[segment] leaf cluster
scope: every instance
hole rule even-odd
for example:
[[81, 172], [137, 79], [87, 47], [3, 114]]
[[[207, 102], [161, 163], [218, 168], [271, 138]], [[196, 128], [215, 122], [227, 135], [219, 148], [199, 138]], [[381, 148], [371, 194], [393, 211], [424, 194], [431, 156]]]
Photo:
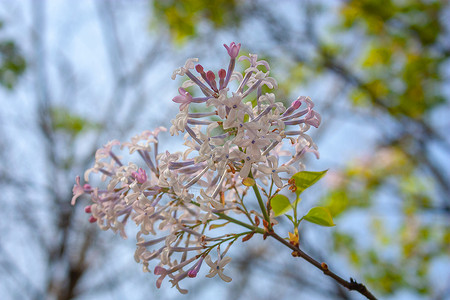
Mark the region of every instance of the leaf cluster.
[[[292, 203], [287, 196], [280, 194], [275, 194], [270, 200], [271, 207], [276, 217], [277, 216], [284, 215], [294, 224], [294, 228], [298, 228], [299, 224], [303, 220], [322, 226], [335, 226], [332, 217], [328, 208], [319, 206], [311, 208], [305, 215], [300, 218], [297, 217], [297, 207], [301, 200], [299, 196], [300, 194], [313, 185], [325, 175], [327, 171], [317, 172], [305, 171], [301, 171], [292, 176], [291, 180], [293, 187], [290, 189], [295, 192], [296, 198]], [[293, 210], [293, 215], [287, 215], [291, 210]]]

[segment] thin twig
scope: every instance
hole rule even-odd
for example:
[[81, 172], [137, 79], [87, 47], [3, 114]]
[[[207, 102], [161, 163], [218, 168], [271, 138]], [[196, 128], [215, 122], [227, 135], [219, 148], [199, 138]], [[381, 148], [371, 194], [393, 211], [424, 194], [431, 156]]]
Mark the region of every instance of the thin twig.
[[373, 300], [377, 299], [364, 285], [355, 281], [354, 279], [350, 278], [350, 282], [344, 279], [333, 272], [329, 270], [328, 266], [324, 263], [320, 263], [301, 250], [300, 248], [293, 245], [272, 231], [267, 233], [270, 236], [277, 240], [291, 249], [296, 252], [298, 256], [304, 259], [314, 266], [319, 269], [326, 275], [334, 279], [336, 282], [350, 290], [355, 290], [369, 299]]

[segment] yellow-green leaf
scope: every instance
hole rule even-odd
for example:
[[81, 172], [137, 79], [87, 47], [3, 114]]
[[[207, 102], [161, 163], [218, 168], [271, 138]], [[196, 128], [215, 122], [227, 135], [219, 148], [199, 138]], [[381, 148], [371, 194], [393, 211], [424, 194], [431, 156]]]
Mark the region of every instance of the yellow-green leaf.
[[283, 195], [279, 194], [276, 194], [271, 200], [271, 207], [275, 214], [275, 216], [279, 216], [286, 213], [292, 209], [293, 209], [296, 203], [300, 201], [300, 197], [296, 199], [293, 205], [292, 205], [287, 197]]
[[327, 171], [327, 170], [319, 172], [305, 171], [298, 172], [291, 177], [295, 180], [295, 184], [297, 188], [296, 191], [297, 195], [299, 195], [305, 190], [314, 184], [324, 176]]
[[314, 207], [301, 219], [303, 219], [312, 223], [317, 224], [323, 226], [330, 226], [328, 227], [335, 226], [333, 220], [328, 208], [322, 207]]
[[226, 222], [222, 224], [212, 224], [209, 226], [209, 230], [210, 230], [222, 227], [228, 224], [230, 222]]

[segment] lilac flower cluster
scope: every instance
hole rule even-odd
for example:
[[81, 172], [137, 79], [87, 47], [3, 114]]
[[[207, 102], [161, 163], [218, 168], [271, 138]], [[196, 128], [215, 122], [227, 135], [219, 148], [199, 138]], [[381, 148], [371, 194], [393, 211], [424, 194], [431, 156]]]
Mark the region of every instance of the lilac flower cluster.
[[[199, 59], [188, 59], [185, 65], [174, 72], [173, 79], [178, 75], [188, 77], [172, 101], [179, 104], [180, 111], [172, 122], [170, 133], [176, 135], [183, 133], [187, 149], [183, 152], [158, 152], [158, 134], [167, 129], [160, 127], [153, 131], [145, 131], [125, 143], [112, 141], [96, 152], [95, 165], [84, 174], [87, 183], [91, 173], [99, 174], [105, 183], [105, 188], [95, 187], [88, 183], [82, 185], [77, 177], [72, 204], [83, 194], [88, 194], [92, 202], [84, 211], [91, 214], [90, 222], [95, 222], [104, 230], [110, 229], [126, 237], [125, 224], [131, 219], [138, 227], [135, 261], [144, 263], [144, 271], [149, 271], [150, 261], [157, 261], [153, 274], [158, 275], [157, 288], [166, 277], [182, 293], [188, 292], [178, 285], [183, 278], [196, 277], [204, 261], [211, 268], [207, 277], [218, 276], [227, 283], [232, 279], [223, 273], [224, 266], [232, 260], [226, 254], [231, 245], [240, 237], [252, 235], [252, 231], [217, 235], [214, 230], [233, 220], [230, 215], [245, 215], [252, 226], [258, 226], [261, 213], [246, 208], [253, 205], [243, 200], [250, 186], [263, 185], [272, 191], [274, 184], [279, 191], [289, 186], [289, 176], [303, 169], [300, 159], [305, 152], [312, 152], [318, 157], [317, 147], [306, 133], [312, 127], [318, 127], [321, 119], [309, 97], [300, 97], [287, 108], [271, 93], [261, 94], [264, 85], [271, 89], [278, 87], [275, 79], [269, 77], [269, 64], [254, 54], [239, 57], [238, 61], [248, 61], [250, 66], [242, 73], [234, 71], [241, 44], [225, 45], [230, 60], [227, 70], [222, 69], [215, 73], [196, 63]], [[127, 164], [113, 152], [113, 147], [127, 148], [130, 154], [137, 153], [146, 165], [140, 167], [131, 161]], [[195, 97], [186, 89], [196, 85], [202, 93], [202, 97]], [[211, 250], [217, 250], [217, 259], [212, 261]], [[199, 191], [196, 196], [193, 191], [194, 186]], [[231, 85], [236, 86], [231, 93]], [[221, 246], [226, 248], [222, 253]]]

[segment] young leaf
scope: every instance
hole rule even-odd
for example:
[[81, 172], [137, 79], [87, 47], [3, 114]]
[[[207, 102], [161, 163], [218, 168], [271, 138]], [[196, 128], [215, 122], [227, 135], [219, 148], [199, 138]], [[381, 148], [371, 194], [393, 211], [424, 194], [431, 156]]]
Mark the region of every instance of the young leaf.
[[286, 213], [295, 207], [296, 203], [300, 202], [300, 198], [296, 199], [292, 205], [289, 200], [286, 196], [280, 194], [276, 194], [271, 200], [271, 207], [275, 214], [275, 216], [279, 216]]
[[222, 227], [228, 224], [229, 223], [231, 222], [226, 222], [222, 224], [212, 224], [209, 226], [209, 230], [210, 230]]
[[275, 216], [278, 216], [283, 214], [289, 211], [292, 207], [289, 200], [286, 196], [280, 194], [276, 194], [271, 200], [271, 207], [275, 214]]
[[301, 219], [303, 219], [312, 223], [314, 223], [323, 226], [330, 226], [328, 227], [335, 226], [333, 220], [328, 208], [322, 207], [314, 207]]
[[54, 130], [61, 131], [70, 134], [74, 136], [78, 135], [80, 132], [86, 129], [94, 129], [97, 125], [71, 112], [67, 108], [61, 107], [52, 107], [51, 110], [52, 125]]
[[294, 221], [293, 217], [290, 215], [286, 215], [288, 214], [284, 215], [294, 224], [295, 224]]
[[303, 171], [299, 172], [291, 177], [295, 180], [295, 184], [297, 188], [296, 191], [297, 195], [299, 195], [305, 190], [314, 184], [324, 176], [327, 171], [327, 170], [319, 172], [305, 171]]

